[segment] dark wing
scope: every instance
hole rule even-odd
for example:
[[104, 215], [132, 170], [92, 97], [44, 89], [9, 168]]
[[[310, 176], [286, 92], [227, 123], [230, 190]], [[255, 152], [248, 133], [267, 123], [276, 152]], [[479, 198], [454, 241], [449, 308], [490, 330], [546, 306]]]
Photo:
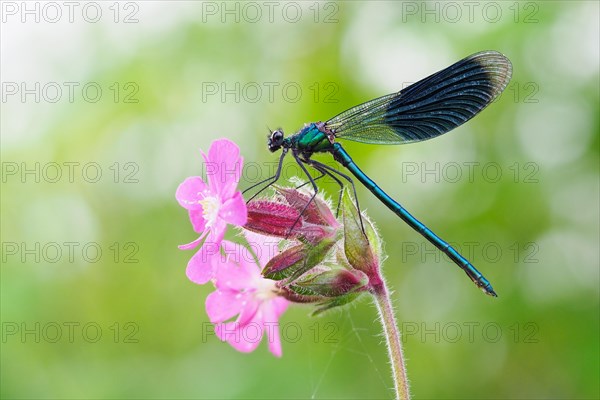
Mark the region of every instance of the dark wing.
[[345, 111], [326, 122], [326, 126], [338, 138], [373, 144], [401, 144], [426, 140], [443, 134], [461, 125], [476, 115], [495, 99], [506, 87], [510, 79], [512, 71], [511, 62], [503, 55], [495, 51], [484, 51], [472, 55], [398, 92], [369, 101]]

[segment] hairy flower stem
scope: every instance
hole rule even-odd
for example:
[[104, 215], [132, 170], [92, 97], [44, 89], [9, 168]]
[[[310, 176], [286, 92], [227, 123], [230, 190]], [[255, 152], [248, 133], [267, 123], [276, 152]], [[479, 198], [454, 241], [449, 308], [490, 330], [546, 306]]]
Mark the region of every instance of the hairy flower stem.
[[409, 389], [400, 337], [400, 332], [397, 326], [388, 290], [382, 278], [380, 284], [371, 289], [379, 313], [387, 344], [388, 353], [392, 367], [392, 373], [395, 385], [396, 394], [396, 398], [400, 400], [406, 400], [410, 399]]

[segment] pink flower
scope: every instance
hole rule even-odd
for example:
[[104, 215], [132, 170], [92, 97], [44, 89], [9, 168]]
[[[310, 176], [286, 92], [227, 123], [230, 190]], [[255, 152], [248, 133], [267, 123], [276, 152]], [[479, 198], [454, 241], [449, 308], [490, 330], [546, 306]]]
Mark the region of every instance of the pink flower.
[[[279, 331], [278, 319], [286, 309], [289, 301], [280, 296], [280, 291], [273, 280], [263, 278], [260, 273], [261, 268], [256, 263], [246, 248], [224, 240], [222, 244], [228, 257], [216, 270], [215, 291], [208, 296], [206, 302], [206, 310], [211, 322], [216, 324], [215, 333], [221, 340], [226, 341], [237, 350], [243, 352], [251, 352], [256, 349], [266, 330], [269, 350], [276, 356], [280, 357], [282, 353]], [[260, 266], [264, 266], [275, 250], [267, 245], [266, 237], [249, 233], [246, 237], [256, 251]], [[235, 321], [228, 320], [238, 315]]]
[[247, 220], [247, 213], [246, 204], [240, 191], [235, 191], [241, 175], [243, 159], [236, 144], [226, 139], [221, 139], [213, 142], [210, 147], [207, 155], [203, 153], [208, 184], [203, 181], [201, 177], [195, 176], [187, 178], [177, 189], [176, 197], [181, 206], [187, 209], [193, 228], [200, 236], [191, 243], [179, 246], [180, 249], [189, 249], [197, 247], [206, 236], [206, 239], [200, 249], [190, 260], [187, 267], [186, 274], [191, 281], [200, 284], [208, 283], [214, 276], [214, 264], [211, 260], [218, 251], [228, 224], [243, 226]]

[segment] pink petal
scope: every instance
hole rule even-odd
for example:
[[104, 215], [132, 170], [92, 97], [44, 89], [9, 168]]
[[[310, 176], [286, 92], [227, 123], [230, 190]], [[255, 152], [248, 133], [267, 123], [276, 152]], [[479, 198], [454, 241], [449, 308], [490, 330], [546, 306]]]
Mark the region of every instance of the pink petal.
[[233, 292], [245, 291], [252, 290], [259, 273], [257, 267], [252, 268], [252, 265], [241, 258], [252, 257], [252, 256], [245, 247], [238, 244], [237, 245], [227, 241], [223, 241], [222, 245], [229, 261], [220, 265], [217, 269], [215, 275], [216, 280], [215, 284], [219, 290], [225, 290]]
[[248, 295], [246, 294], [228, 292], [217, 290], [207, 296], [205, 307], [210, 320], [213, 323], [217, 323], [224, 322], [232, 318], [241, 312]]
[[210, 187], [215, 193], [220, 195], [222, 199], [227, 199], [233, 196], [241, 175], [241, 171], [243, 160], [240, 156], [240, 152], [238, 146], [234, 143], [226, 139], [221, 139], [213, 142], [210, 147], [207, 155], [203, 155], [205, 159], [205, 166]]
[[213, 245], [220, 246], [227, 228], [227, 224], [223, 219], [217, 218], [214, 224], [210, 227], [210, 231], [207, 238], [206, 243], [212, 243]]
[[190, 220], [191, 223], [195, 232], [200, 233], [204, 231], [206, 226], [206, 221], [203, 214], [202, 210], [198, 210], [189, 210], [188, 212]]
[[289, 301], [281, 297], [277, 297], [267, 302], [263, 303], [261, 306], [262, 317], [268, 339], [268, 346], [271, 353], [278, 357], [282, 356], [281, 341], [279, 331], [279, 324], [278, 319], [287, 308], [289, 304]]
[[225, 176], [224, 178], [225, 184], [222, 189], [221, 193], [222, 199], [228, 199], [232, 197], [236, 191], [241, 175], [241, 172], [243, 164], [243, 157], [240, 156], [233, 166], [232, 165], [233, 170], [226, 169], [223, 173]]
[[259, 315], [260, 307], [261, 303], [249, 296], [248, 301], [244, 305], [236, 322], [237, 322], [242, 326], [251, 322], [252, 321], [261, 321], [261, 316]]
[[205, 244], [202, 247], [190, 260], [187, 265], [186, 274], [191, 281], [198, 284], [204, 284], [211, 280], [214, 276], [214, 264], [213, 259], [219, 250], [213, 246]]
[[280, 253], [279, 246], [280, 239], [275, 238], [259, 234], [245, 229], [243, 232], [253, 253], [255, 254], [258, 259], [261, 271], [273, 257]]
[[277, 319], [285, 312], [288, 307], [290, 303], [289, 301], [282, 297], [276, 297], [270, 301], [270, 306], [271, 306], [274, 313], [275, 318]]
[[182, 250], [186, 250], [194, 248], [200, 243], [205, 235], [204, 234], [202, 235], [193, 241], [189, 243], [183, 245], [179, 245], [178, 248]]
[[229, 255], [231, 260], [237, 263], [239, 267], [244, 269], [248, 275], [248, 281], [243, 288], [254, 288], [257, 279], [261, 278], [260, 274], [261, 270], [260, 266], [256, 264], [254, 252], [254, 247], [249, 249], [245, 246], [240, 244], [227, 241], [223, 241], [222, 245], [225, 253]]
[[202, 180], [199, 176], [185, 178], [187, 179], [177, 187], [176, 198], [181, 206], [189, 210], [202, 210], [202, 205], [198, 202], [209, 193], [207, 185]]
[[215, 325], [215, 334], [222, 340], [226, 341], [237, 350], [241, 352], [253, 352], [257, 347], [262, 339], [263, 331], [263, 326], [258, 322], [253, 321], [246, 325], [242, 326], [236, 322], [232, 322]]
[[242, 226], [246, 224], [247, 220], [247, 209], [245, 200], [242, 196], [241, 192], [237, 191], [232, 197], [225, 201], [221, 207], [219, 212], [219, 216], [228, 223], [233, 225]]
[[280, 336], [279, 331], [279, 325], [275, 324], [265, 328], [267, 330], [268, 346], [270, 352], [277, 357], [282, 357], [282, 349]]
[[281, 341], [279, 331], [278, 316], [274, 308], [271, 304], [264, 304], [262, 308], [263, 314], [263, 320], [264, 328], [267, 333], [268, 345], [269, 351], [277, 357], [281, 357], [282, 355]]

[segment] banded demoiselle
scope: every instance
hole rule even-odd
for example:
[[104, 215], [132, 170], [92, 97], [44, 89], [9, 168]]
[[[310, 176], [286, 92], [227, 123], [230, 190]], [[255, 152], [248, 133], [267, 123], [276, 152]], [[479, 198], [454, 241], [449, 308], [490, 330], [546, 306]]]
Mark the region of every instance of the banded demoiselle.
[[[335, 174], [354, 185], [350, 177], [331, 167], [312, 159], [312, 154], [327, 152], [332, 154], [335, 160], [348, 170], [386, 206], [457, 264], [485, 294], [497, 296], [490, 283], [469, 261], [412, 215], [386, 193], [355, 164], [350, 156], [336, 140], [341, 139], [371, 144], [383, 144], [388, 145], [418, 142], [439, 136], [461, 125], [475, 116], [494, 100], [506, 87], [511, 77], [512, 65], [505, 56], [495, 51], [483, 51], [467, 57], [446, 68], [399, 91], [361, 104], [339, 114], [326, 122], [319, 122], [307, 124], [295, 134], [286, 138], [281, 128], [271, 132], [268, 141], [268, 148], [272, 152], [282, 149], [279, 165], [274, 176], [251, 187], [269, 182], [267, 186], [279, 180], [284, 158], [289, 151], [308, 178], [314, 189], [313, 200], [318, 190], [315, 180], [326, 175], [331, 177], [341, 185], [341, 181]], [[312, 178], [305, 165], [310, 166], [320, 173], [320, 177]]]

